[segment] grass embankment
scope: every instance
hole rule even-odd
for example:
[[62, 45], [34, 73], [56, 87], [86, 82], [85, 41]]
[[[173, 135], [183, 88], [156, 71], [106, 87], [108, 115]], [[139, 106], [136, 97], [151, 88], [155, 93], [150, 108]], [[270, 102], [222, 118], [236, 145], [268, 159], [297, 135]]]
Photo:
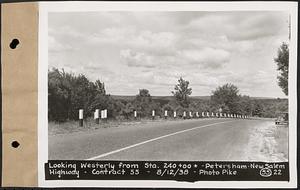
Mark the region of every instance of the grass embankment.
[[[92, 119], [88, 119], [84, 121], [83, 127], [80, 127], [78, 121], [69, 121], [60, 123], [54, 122], [49, 122], [48, 125], [48, 135], [66, 134], [67, 133], [81, 132], [95, 130], [102, 128], [118, 127], [123, 126], [134, 125], [139, 126], [137, 125], [145, 124], [151, 122], [152, 122], [175, 121], [175, 119], [169, 119], [156, 118], [155, 120], [149, 119], [139, 119], [133, 120], [135, 119], [129, 120], [112, 120], [102, 121], [101, 119], [99, 124], [96, 124], [94, 120]], [[177, 119], [176, 120], [180, 120], [182, 119]]]
[[262, 160], [267, 160], [271, 162], [279, 162], [288, 161], [288, 125], [277, 125], [273, 122], [265, 122], [264, 124], [257, 126], [251, 131], [250, 136], [248, 151], [248, 156], [249, 160], [259, 161]]
[[274, 134], [277, 144], [276, 149], [277, 147], [277, 153], [281, 155], [285, 160], [288, 160], [288, 126], [286, 125], [282, 125], [284, 126], [278, 126], [277, 129]]

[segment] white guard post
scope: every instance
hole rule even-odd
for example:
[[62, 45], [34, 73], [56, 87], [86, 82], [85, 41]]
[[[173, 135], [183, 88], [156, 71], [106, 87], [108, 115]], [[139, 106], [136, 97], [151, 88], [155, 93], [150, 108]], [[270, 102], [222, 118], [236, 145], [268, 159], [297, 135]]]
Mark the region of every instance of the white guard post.
[[164, 113], [165, 119], [167, 119], [168, 113], [168, 111], [166, 109]]
[[186, 116], [186, 111], [184, 111], [183, 113], [183, 117], [185, 120]]
[[177, 114], [175, 110], [174, 113], [174, 117], [175, 119], [177, 115], [175, 114]]
[[134, 117], [136, 120], [137, 116], [137, 111], [135, 109], [134, 113]]
[[193, 116], [191, 110], [189, 113], [189, 117], [192, 118]]
[[79, 126], [82, 127], [83, 125], [83, 109], [79, 109]]
[[98, 118], [97, 117], [96, 114], [96, 110], [94, 113], [94, 119]]
[[107, 109], [104, 110], [105, 116], [104, 114], [106, 120], [107, 118]]
[[104, 110], [101, 110], [101, 119], [104, 119]]
[[94, 113], [94, 117], [96, 124], [99, 124], [99, 109], [96, 109]]
[[152, 118], [154, 121], [155, 115], [155, 110], [152, 110]]
[[107, 109], [105, 109], [104, 112], [103, 111], [105, 121], [107, 121]]

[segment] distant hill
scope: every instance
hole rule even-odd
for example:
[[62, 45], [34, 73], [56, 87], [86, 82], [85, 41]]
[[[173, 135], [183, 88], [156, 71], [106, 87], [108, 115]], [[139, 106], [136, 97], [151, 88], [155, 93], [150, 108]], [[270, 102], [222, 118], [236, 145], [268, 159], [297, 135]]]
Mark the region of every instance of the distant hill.
[[[115, 95], [111, 95], [112, 98], [118, 100], [132, 101], [137, 96], [131, 96]], [[154, 100], [158, 100], [169, 101], [173, 99], [173, 96], [152, 96], [153, 101]], [[210, 100], [210, 96], [190, 96], [191, 100]], [[256, 100], [274, 100], [278, 98], [264, 97], [250, 97], [251, 99]], [[287, 98], [280, 98], [282, 100]]]
[[113, 99], [120, 100], [130, 101], [135, 100], [133, 99], [137, 96], [128, 96], [124, 95], [126, 96], [120, 95], [110, 95]]
[[194, 100], [200, 100], [198, 99], [203, 100], [210, 100], [210, 96], [191, 96], [190, 98]]
[[273, 100], [278, 99], [282, 100], [286, 100], [289, 98], [280, 98], [266, 97], [250, 97], [251, 99], [258, 100]]

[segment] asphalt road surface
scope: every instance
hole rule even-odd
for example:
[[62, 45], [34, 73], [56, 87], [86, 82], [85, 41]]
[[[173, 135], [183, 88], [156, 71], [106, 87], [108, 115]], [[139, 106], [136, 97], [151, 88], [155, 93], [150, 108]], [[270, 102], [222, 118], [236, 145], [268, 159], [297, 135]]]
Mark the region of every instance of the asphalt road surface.
[[169, 160], [173, 161], [177, 160], [194, 161], [205, 160], [242, 161], [247, 160], [246, 151], [249, 139], [249, 132], [255, 125], [261, 125], [264, 120], [238, 119], [222, 119], [200, 119], [172, 121], [154, 122], [133, 126], [124, 126], [108, 128], [102, 128], [95, 130], [84, 132], [79, 132], [49, 136], [49, 160], [54, 159], [71, 160], [75, 159], [80, 160], [86, 159], [95, 160], [152, 160], [165, 161]]

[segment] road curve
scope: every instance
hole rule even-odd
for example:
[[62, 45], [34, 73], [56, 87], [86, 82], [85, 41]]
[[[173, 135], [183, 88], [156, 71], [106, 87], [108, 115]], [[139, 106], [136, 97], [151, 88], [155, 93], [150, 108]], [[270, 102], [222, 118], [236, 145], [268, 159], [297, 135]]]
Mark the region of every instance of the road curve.
[[74, 159], [79, 160], [87, 159], [102, 160], [181, 160], [189, 161], [210, 160], [222, 160], [243, 161], [247, 159], [246, 151], [249, 139], [249, 130], [265, 121], [259, 120], [225, 119], [196, 119], [192, 120], [185, 120], [156, 122], [144, 123], [137, 126], [123, 126], [111, 128], [101, 128], [96, 130], [85, 132], [76, 132], [74, 133], [49, 136], [49, 160], [72, 160]]

